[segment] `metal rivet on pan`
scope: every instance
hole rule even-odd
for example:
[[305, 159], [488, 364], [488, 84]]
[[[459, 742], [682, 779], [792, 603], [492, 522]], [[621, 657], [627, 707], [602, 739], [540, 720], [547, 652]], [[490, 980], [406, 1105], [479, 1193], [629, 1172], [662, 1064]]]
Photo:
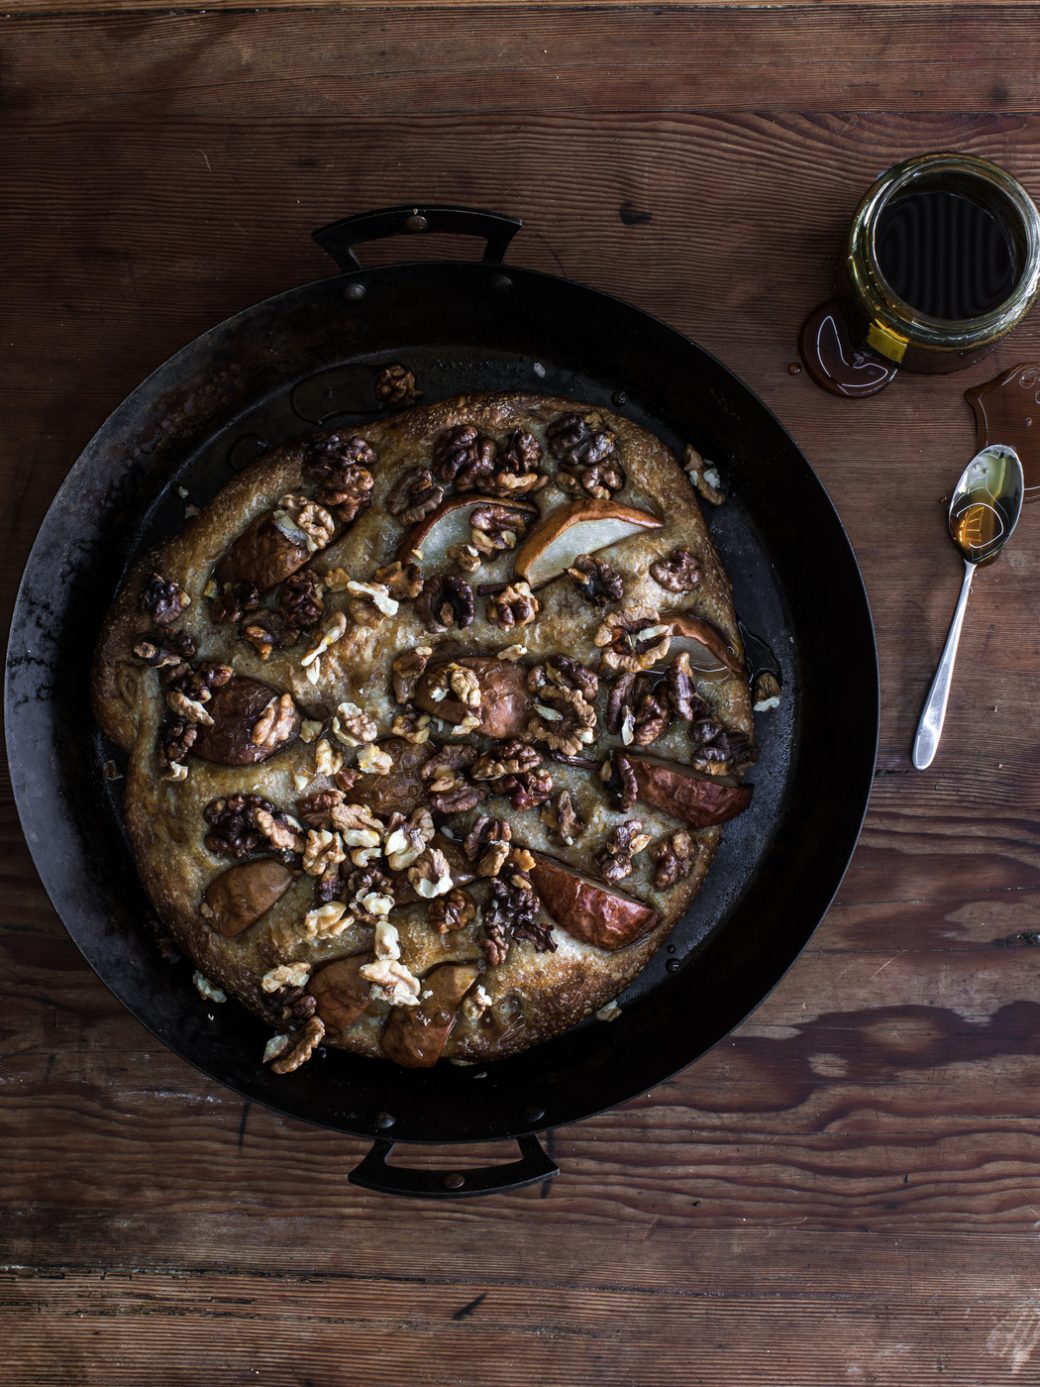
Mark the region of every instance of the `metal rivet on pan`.
[[678, 972], [682, 965], [681, 960], [673, 958], [667, 960], [665, 967], [668, 972], [673, 974]]
[[444, 1175], [442, 1182], [443, 1186], [448, 1189], [460, 1189], [465, 1183], [465, 1178], [463, 1174], [456, 1172]]
[[357, 300], [363, 298], [367, 292], [365, 284], [357, 282], [353, 282], [346, 287], [344, 291], [344, 297], [349, 300]]
[[612, 403], [617, 407], [623, 407], [627, 402], [627, 393], [623, 390], [618, 390], [613, 393], [612, 398]]
[[428, 222], [425, 216], [416, 213], [410, 216], [404, 221], [403, 226], [404, 230], [411, 232], [420, 232], [425, 231], [428, 227]]
[[545, 1108], [535, 1105], [531, 1105], [524, 1110], [523, 1116], [525, 1121], [533, 1123], [537, 1122], [543, 1119], [545, 1115]]
[[503, 291], [513, 288], [513, 281], [510, 276], [503, 274], [498, 274], [493, 277], [492, 284], [493, 288]]
[[377, 1128], [385, 1130], [391, 1128], [395, 1125], [396, 1120], [394, 1116], [384, 1111], [380, 1111], [375, 1116], [374, 1123]]

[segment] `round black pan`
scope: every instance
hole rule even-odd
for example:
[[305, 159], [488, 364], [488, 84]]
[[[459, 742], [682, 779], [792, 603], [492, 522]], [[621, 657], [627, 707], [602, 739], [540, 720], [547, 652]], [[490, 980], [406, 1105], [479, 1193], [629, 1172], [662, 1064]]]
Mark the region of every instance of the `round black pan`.
[[[249, 308], [205, 334], [154, 372], [101, 427], [71, 471], [45, 519], [27, 565], [13, 618], [6, 683], [7, 739], [14, 790], [27, 841], [52, 902], [89, 964], [136, 1018], [206, 1074], [284, 1113], [376, 1140], [352, 1180], [407, 1194], [470, 1194], [520, 1184], [555, 1173], [533, 1133], [587, 1116], [646, 1090], [703, 1054], [760, 1002], [804, 947], [838, 887], [857, 839], [872, 780], [878, 728], [877, 662], [870, 612], [853, 552], [827, 495], [794, 442], [764, 405], [722, 364], [673, 330], [624, 303], [569, 281], [500, 264], [518, 221], [462, 208], [398, 208], [348, 219], [314, 234], [344, 272]], [[728, 827], [705, 889], [657, 958], [621, 1000], [622, 1016], [611, 1025], [590, 1021], [552, 1042], [485, 1068], [443, 1065], [417, 1072], [332, 1050], [291, 1076], [277, 1078], [260, 1064], [266, 1031], [234, 1002], [213, 1007], [191, 988], [188, 965], [170, 969], [141, 925], [149, 908], [121, 828], [119, 782], [103, 773], [114, 754], [91, 721], [87, 676], [100, 621], [130, 560], [183, 523], [185, 498], [200, 506], [267, 445], [320, 424], [362, 420], [375, 412], [374, 369], [392, 360], [412, 368], [427, 400], [475, 390], [545, 392], [618, 408], [680, 450], [689, 441], [720, 467], [730, 499], [708, 516], [744, 624], [767, 641], [783, 672], [781, 708], [762, 716], [752, 808]], [[351, 247], [379, 236], [444, 231], [480, 234], [487, 242], [483, 261], [359, 268]], [[391, 1141], [470, 1142], [516, 1136], [522, 1151], [517, 1163], [458, 1174], [387, 1165]]]

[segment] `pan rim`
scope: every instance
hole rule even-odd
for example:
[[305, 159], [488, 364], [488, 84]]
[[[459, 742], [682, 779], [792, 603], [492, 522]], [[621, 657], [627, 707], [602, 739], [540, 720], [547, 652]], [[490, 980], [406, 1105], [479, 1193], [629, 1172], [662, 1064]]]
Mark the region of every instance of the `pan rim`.
[[[369, 284], [401, 276], [405, 272], [457, 273], [548, 281], [567, 290], [600, 299], [665, 335], [674, 350], [691, 352], [720, 371], [765, 418], [778, 439], [798, 457], [840, 537], [849, 580], [854, 578], [866, 642], [861, 651], [870, 673], [870, 688], [860, 690], [861, 701], [869, 705], [869, 738], [860, 738], [854, 813], [845, 812], [840, 853], [833, 854], [821, 905], [810, 928], [799, 930], [778, 973], [770, 969], [770, 981], [747, 1006], [742, 1005], [710, 1044], [683, 1058], [651, 1081], [656, 1086], [704, 1056], [762, 1003], [789, 972], [827, 914], [852, 860], [869, 806], [880, 736], [880, 681], [875, 630], [869, 599], [857, 556], [834, 503], [791, 433], [752, 389], [712, 353], [659, 318], [616, 296], [560, 276], [519, 267], [448, 261], [411, 261], [338, 273], [289, 288], [234, 313], [196, 337], [152, 370], [100, 425], [80, 453], [52, 499], [29, 552], [13, 606], [5, 675], [6, 736], [16, 811], [39, 878], [65, 930], [102, 983], [149, 1032], [211, 1080], [273, 1110], [364, 1139], [388, 1134], [361, 1123], [351, 1125], [303, 1110], [307, 1097], [294, 1104], [289, 1087], [272, 1099], [214, 1070], [162, 1032], [144, 1009], [138, 1010], [88, 953], [58, 903], [45, 857], [37, 848], [35, 808], [15, 766], [24, 769], [27, 749], [14, 707], [13, 663], [20, 655], [20, 618], [33, 572], [47, 553], [48, 527], [91, 460], [91, 453], [110, 429], [135, 418], [167, 381], [177, 382], [187, 355], [205, 348], [255, 314], [317, 291], [328, 293], [354, 282]], [[557, 1117], [548, 1113], [543, 1121], [508, 1124], [491, 1136], [403, 1133], [396, 1139], [424, 1144], [504, 1139], [580, 1120], [625, 1103], [645, 1088], [641, 1085], [628, 1094]]]

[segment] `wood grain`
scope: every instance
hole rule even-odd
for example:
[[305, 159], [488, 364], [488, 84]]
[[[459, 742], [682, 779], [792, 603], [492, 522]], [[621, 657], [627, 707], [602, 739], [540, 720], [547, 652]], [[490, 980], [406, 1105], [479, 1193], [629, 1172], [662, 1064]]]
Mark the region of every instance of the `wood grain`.
[[[522, 112], [533, 120], [565, 113], [594, 142], [588, 118], [599, 113], [718, 111], [845, 111], [966, 112], [1037, 110], [1040, 36], [1029, 6], [1001, 8], [955, 0], [946, 6], [856, 5], [817, 5], [792, 9], [641, 8], [571, 11], [545, 7], [516, 9], [506, 30], [498, 7], [460, 9], [446, 23], [443, 9], [407, 9], [392, 21], [377, 9], [180, 13], [131, 13], [119, 22], [117, 42], [108, 14], [57, 16], [10, 13], [5, 25], [7, 110], [35, 110], [40, 125], [65, 128], [69, 122], [118, 110], [133, 130], [139, 117], [163, 127], [179, 108], [197, 121], [230, 119], [236, 131], [263, 129], [265, 110], [278, 109], [284, 139], [297, 137], [296, 121], [399, 118], [410, 125], [425, 117]], [[823, 152], [817, 140], [805, 150], [807, 165], [819, 165]]]
[[[382, 6], [231, 13], [44, 14], [35, 0], [18, 0], [0, 29], [0, 186], [3, 196], [5, 390], [0, 395], [0, 597], [6, 611], [44, 509], [86, 439], [145, 373], [217, 319], [328, 268], [307, 233], [344, 213], [416, 198], [497, 207], [526, 219], [510, 258], [617, 293], [695, 337], [744, 377], [792, 430], [834, 497], [862, 564], [878, 627], [884, 699], [878, 775], [861, 846], [829, 916], [795, 967], [739, 1030], [694, 1067], [620, 1109], [551, 1135], [559, 1181], [485, 1201], [433, 1207], [357, 1192], [344, 1179], [365, 1145], [252, 1106], [191, 1070], [133, 1022], [87, 969], [49, 908], [20, 835], [6, 778], [0, 781], [0, 1334], [14, 1385], [245, 1382], [348, 1384], [680, 1383], [720, 1387], [1030, 1383], [1040, 1362], [1040, 1213], [1035, 1096], [1040, 1078], [1040, 772], [1033, 622], [1040, 556], [1032, 507], [1005, 559], [979, 577], [969, 613], [946, 737], [932, 771], [918, 776], [906, 759], [914, 722], [957, 590], [958, 562], [943, 536], [940, 499], [973, 447], [963, 388], [1040, 352], [1040, 317], [963, 377], [901, 380], [871, 402], [840, 403], [788, 371], [801, 314], [828, 291], [842, 229], [866, 184], [890, 161], [930, 148], [958, 147], [999, 159], [1040, 194], [1037, 6], [863, 6]], [[507, 1147], [401, 1151], [413, 1164], [466, 1165], [510, 1157]]]

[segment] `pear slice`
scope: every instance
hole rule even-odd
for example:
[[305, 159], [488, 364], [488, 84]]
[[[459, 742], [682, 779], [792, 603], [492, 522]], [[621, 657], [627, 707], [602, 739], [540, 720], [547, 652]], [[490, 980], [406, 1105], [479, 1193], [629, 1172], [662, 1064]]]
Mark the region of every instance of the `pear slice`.
[[330, 1035], [342, 1032], [365, 1012], [371, 1000], [371, 984], [360, 976], [360, 968], [371, 961], [372, 955], [366, 952], [333, 961], [322, 968], [311, 977], [308, 993], [316, 1000], [316, 1010]]
[[747, 808], [752, 795], [752, 786], [727, 783], [716, 777], [702, 776], [691, 768], [651, 757], [638, 755], [626, 750], [625, 754], [635, 774], [639, 801], [659, 810], [672, 817], [699, 828], [723, 823], [737, 816]]
[[471, 519], [473, 511], [479, 507], [505, 507], [524, 516], [526, 525], [538, 514], [537, 506], [521, 501], [505, 501], [475, 493], [464, 493], [449, 498], [429, 515], [415, 523], [406, 533], [397, 551], [396, 558], [403, 563], [413, 560], [413, 551], [420, 551], [425, 571], [430, 572], [450, 564], [448, 551], [453, 545], [471, 543]]
[[726, 677], [731, 674], [743, 678], [746, 672], [743, 663], [720, 629], [711, 622], [690, 613], [661, 613], [660, 624], [670, 623], [672, 640], [668, 656], [684, 652], [689, 653], [691, 666], [700, 674]]
[[295, 874], [281, 863], [272, 859], [262, 859], [232, 866], [211, 881], [206, 888], [200, 912], [214, 930], [225, 938], [234, 938], [265, 915], [295, 881]]
[[192, 755], [211, 764], [226, 766], [242, 766], [263, 763], [297, 740], [302, 719], [298, 708], [293, 704], [291, 722], [280, 740], [253, 741], [253, 733], [258, 721], [271, 702], [281, 696], [279, 691], [266, 683], [237, 674], [225, 684], [215, 689], [209, 702], [204, 707], [211, 720], [208, 724], [200, 724], [191, 751]]
[[417, 684], [414, 701], [420, 709], [447, 722], [458, 725], [470, 713], [480, 721], [473, 730], [495, 739], [504, 739], [522, 735], [534, 710], [534, 699], [527, 686], [528, 668], [520, 663], [483, 656], [472, 655], [454, 658], [454, 663], [472, 670], [477, 678], [481, 693], [481, 702], [478, 708], [470, 709], [451, 693], [437, 701], [431, 695], [438, 682], [443, 663], [433, 666], [424, 672]]
[[659, 915], [651, 906], [593, 880], [555, 858], [537, 852], [532, 854], [535, 862], [528, 874], [545, 910], [559, 926], [574, 938], [608, 952], [614, 952], [626, 947], [649, 934], [659, 922]]
[[532, 588], [541, 587], [569, 568], [579, 556], [596, 552], [645, 530], [660, 528], [663, 522], [652, 514], [606, 499], [590, 499], [568, 503], [554, 508], [534, 527], [516, 553], [514, 571], [517, 578], [526, 580]]
[[413, 1007], [396, 1007], [391, 1013], [384, 1030], [381, 1043], [383, 1052], [389, 1059], [404, 1067], [431, 1067], [439, 1059], [457, 1018], [458, 1005], [475, 981], [480, 971], [478, 963], [449, 963], [437, 966], [422, 978], [422, 988], [419, 1003]]

